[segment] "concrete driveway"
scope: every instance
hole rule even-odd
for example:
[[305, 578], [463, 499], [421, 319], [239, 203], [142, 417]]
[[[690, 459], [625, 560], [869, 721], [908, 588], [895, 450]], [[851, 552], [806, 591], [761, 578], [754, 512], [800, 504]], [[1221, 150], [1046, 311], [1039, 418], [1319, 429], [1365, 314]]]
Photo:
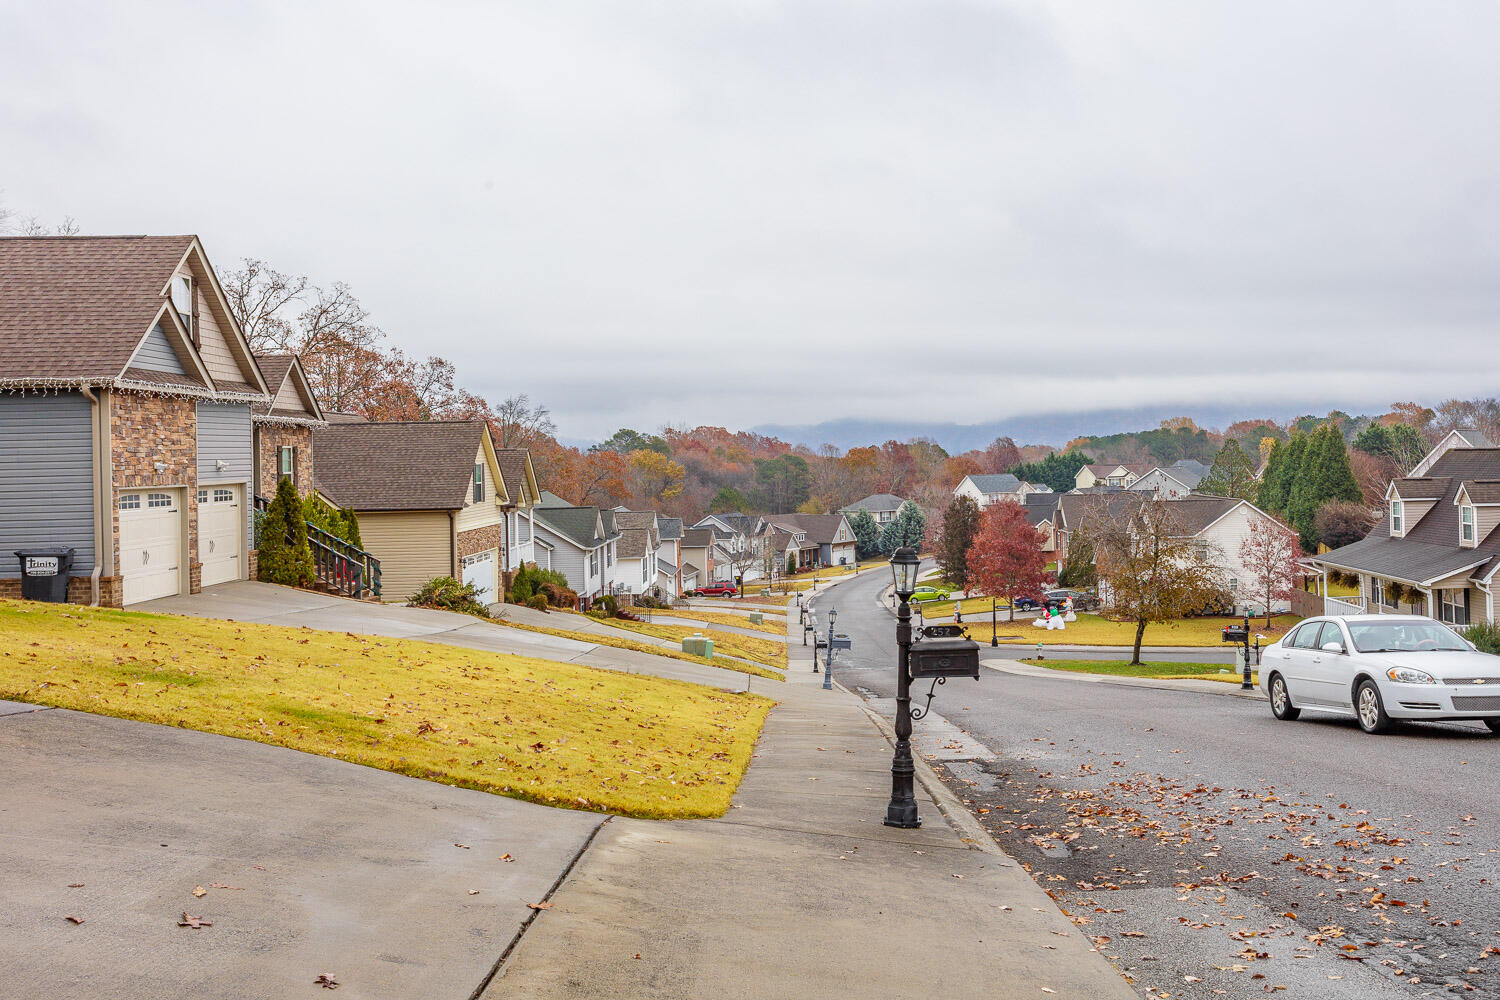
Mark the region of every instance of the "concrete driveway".
[[[522, 927], [602, 822], [600, 815], [548, 808], [232, 738], [0, 701], [0, 771], [6, 775], [0, 812], [0, 994], [7, 997], [94, 998], [216, 997], [279, 998], [322, 994], [314, 979], [327, 972], [339, 982], [339, 997], [468, 997], [482, 985]], [[178, 926], [183, 911], [213, 923], [198, 929]]]

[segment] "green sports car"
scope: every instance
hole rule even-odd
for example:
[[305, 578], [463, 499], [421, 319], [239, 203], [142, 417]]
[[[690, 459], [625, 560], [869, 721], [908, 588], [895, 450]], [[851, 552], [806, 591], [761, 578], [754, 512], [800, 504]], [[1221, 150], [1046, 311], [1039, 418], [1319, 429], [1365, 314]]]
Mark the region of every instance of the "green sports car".
[[951, 591], [943, 587], [928, 585], [920, 585], [913, 593], [913, 600], [918, 601], [945, 600], [950, 599]]

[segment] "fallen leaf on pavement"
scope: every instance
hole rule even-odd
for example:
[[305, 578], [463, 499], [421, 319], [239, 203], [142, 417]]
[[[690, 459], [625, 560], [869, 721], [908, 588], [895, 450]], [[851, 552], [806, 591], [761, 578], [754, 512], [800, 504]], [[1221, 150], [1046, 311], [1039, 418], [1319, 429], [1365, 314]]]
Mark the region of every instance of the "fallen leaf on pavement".
[[191, 915], [184, 910], [178, 923], [178, 927], [190, 927], [194, 929], [199, 929], [212, 926], [212, 921], [206, 920], [200, 917]]
[[84, 919], [73, 915], [67, 915], [64, 919], [76, 925], [84, 923]]
[[206, 895], [207, 891], [205, 888], [200, 885], [192, 889], [192, 896], [200, 898]]
[[528, 907], [534, 910], [544, 910], [552, 908], [553, 904], [549, 901], [543, 901], [535, 903], [527, 903]]
[[340, 985], [336, 979], [330, 974], [321, 974], [313, 981], [315, 985], [319, 985], [326, 989], [337, 989]]
[[79, 888], [84, 887], [85, 883], [73, 883], [68, 885], [69, 888]]
[[508, 853], [501, 856], [499, 860], [503, 862], [514, 862], [515, 859]]
[[475, 889], [471, 889], [467, 891], [469, 895], [474, 895], [479, 894], [480, 890]]

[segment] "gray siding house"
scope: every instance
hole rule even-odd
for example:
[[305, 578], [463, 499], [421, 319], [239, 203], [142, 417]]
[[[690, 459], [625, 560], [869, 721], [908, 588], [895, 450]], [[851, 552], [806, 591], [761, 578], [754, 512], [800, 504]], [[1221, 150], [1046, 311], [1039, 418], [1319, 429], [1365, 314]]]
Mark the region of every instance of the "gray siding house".
[[551, 493], [543, 491], [541, 503], [532, 511], [537, 542], [550, 546], [550, 568], [563, 573], [585, 607], [594, 600], [612, 591], [611, 581], [620, 533], [615, 526], [613, 512], [595, 507], [581, 507], [573, 505]]
[[59, 545], [75, 548], [68, 598], [75, 602], [119, 606], [196, 590], [204, 586], [255, 575], [250, 525], [254, 468], [251, 406], [270, 401], [266, 384], [233, 317], [208, 259], [196, 236], [165, 237], [25, 237], [0, 239], [0, 598], [20, 594], [19, 547]]

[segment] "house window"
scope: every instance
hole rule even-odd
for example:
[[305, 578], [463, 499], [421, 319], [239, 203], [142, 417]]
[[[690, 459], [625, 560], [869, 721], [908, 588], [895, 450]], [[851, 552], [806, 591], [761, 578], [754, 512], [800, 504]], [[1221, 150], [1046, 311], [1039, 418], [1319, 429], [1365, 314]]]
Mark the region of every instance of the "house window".
[[473, 477], [473, 499], [476, 503], [484, 500], [484, 464], [482, 462], [474, 464]]
[[1466, 589], [1446, 589], [1441, 592], [1441, 620], [1451, 624], [1466, 625], [1470, 623]]
[[1401, 535], [1403, 531], [1403, 519], [1404, 515], [1403, 502], [1399, 500], [1392, 500], [1390, 511], [1391, 523], [1391, 531], [1392, 535]]
[[1461, 542], [1467, 544], [1474, 542], [1474, 507], [1467, 505], [1460, 507], [1461, 521]]
[[597, 550], [590, 554], [589, 571], [591, 575], [599, 575], [599, 556]]
[[190, 275], [184, 274], [174, 276], [171, 287], [171, 297], [174, 309], [178, 314], [184, 326], [190, 334], [194, 333], [192, 322], [193, 302], [192, 280]]
[[1231, 593], [1238, 593], [1238, 582], [1237, 578], [1230, 578], [1228, 581], [1228, 588]]
[[295, 446], [279, 446], [277, 450], [278, 458], [278, 479], [295, 479]]

